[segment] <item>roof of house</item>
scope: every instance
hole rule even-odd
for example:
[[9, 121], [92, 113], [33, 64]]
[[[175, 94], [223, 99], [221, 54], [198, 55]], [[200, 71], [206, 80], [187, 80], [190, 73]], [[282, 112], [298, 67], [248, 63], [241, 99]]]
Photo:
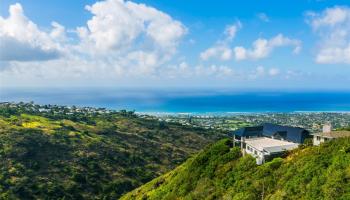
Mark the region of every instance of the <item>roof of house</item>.
[[248, 137], [249, 136], [267, 136], [274, 137], [281, 136], [285, 139], [289, 141], [297, 142], [298, 143], [302, 143], [306, 137], [309, 133], [307, 130], [298, 127], [284, 126], [269, 123], [265, 123], [260, 126], [251, 127], [247, 127], [239, 129], [233, 132], [233, 134], [240, 136]]
[[326, 133], [320, 132], [322, 133], [314, 133], [313, 135], [325, 137], [330, 138], [337, 138], [346, 137], [350, 137], [350, 131], [333, 131]]
[[298, 147], [298, 144], [296, 143], [280, 140], [268, 138], [266, 137], [260, 137], [258, 138], [253, 138], [247, 139], [245, 140], [246, 144], [260, 151], [265, 151], [269, 153], [274, 153], [281, 152], [294, 149]]
[[232, 133], [239, 136], [254, 136], [261, 135], [263, 131], [263, 126], [255, 126], [253, 127], [246, 127], [239, 129], [236, 130]]
[[264, 123], [266, 124], [263, 124], [263, 134], [267, 136], [275, 136], [276, 133], [286, 133], [285, 139], [291, 141], [295, 142], [302, 143], [306, 136], [304, 136], [310, 133], [305, 129], [298, 127], [285, 126], [268, 123]]

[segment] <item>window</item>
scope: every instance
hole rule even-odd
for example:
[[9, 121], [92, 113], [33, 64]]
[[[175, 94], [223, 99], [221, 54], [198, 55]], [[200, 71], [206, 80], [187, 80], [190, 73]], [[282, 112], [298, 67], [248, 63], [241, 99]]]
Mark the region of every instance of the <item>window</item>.
[[319, 137], [318, 135], [316, 138], [317, 141], [320, 141], [321, 139], [320, 135]]
[[258, 155], [256, 150], [254, 150], [254, 154], [257, 155]]
[[273, 134], [273, 138], [279, 139], [282, 140], [286, 138], [287, 136], [287, 132], [285, 131], [277, 131], [277, 132]]

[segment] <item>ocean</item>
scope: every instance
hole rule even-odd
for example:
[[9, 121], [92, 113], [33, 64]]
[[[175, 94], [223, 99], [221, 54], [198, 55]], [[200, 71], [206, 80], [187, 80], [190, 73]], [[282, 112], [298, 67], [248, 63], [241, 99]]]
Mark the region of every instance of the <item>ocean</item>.
[[0, 89], [0, 101], [21, 102], [19, 101], [28, 102], [33, 101], [38, 104], [48, 104], [69, 105], [99, 107], [118, 110], [123, 109], [146, 113], [232, 113], [251, 113], [274, 112], [350, 112], [350, 91], [252, 91], [227, 90], [201, 89], [196, 90], [164, 89], [155, 90], [143, 89], [120, 89], [102, 88], [89, 89], [85, 88], [63, 89], [56, 88], [44, 89], [18, 89], [8, 89]]

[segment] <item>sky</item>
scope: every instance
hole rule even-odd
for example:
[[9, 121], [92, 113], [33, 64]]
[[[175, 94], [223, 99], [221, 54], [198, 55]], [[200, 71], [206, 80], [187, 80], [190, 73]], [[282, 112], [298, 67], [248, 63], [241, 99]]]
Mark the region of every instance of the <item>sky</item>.
[[0, 0], [0, 87], [14, 88], [19, 87], [56, 87], [67, 88], [76, 87], [191, 88], [225, 88], [242, 89], [246, 88], [265, 89], [316, 89], [339, 90], [350, 89], [350, 3], [346, 0], [263, 0], [248, 0], [242, 1], [222, 0], [210, 1], [188, 0], [165, 1], [159, 0], [143, 0], [127, 1], [123, 0], [85, 1], [52, 0], [48, 1], [30, 0]]

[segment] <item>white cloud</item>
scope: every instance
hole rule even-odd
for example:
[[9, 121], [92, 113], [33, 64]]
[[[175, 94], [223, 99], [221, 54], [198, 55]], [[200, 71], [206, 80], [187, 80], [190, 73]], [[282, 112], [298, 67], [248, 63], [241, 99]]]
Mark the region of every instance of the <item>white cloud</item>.
[[317, 63], [326, 64], [345, 63], [350, 64], [350, 43], [348, 46], [344, 47], [323, 47], [318, 53], [316, 60]]
[[[149, 74], [151, 75], [155, 73], [156, 67], [157, 65], [158, 67], [158, 62], [161, 62], [159, 58], [158, 57], [159, 55], [155, 53], [142, 51], [140, 50], [141, 51], [136, 51], [129, 53], [125, 59], [123, 60], [127, 62], [122, 66], [129, 66], [129, 69], [124, 71], [128, 71], [131, 74], [137, 72], [137, 74], [141, 74], [145, 75]], [[135, 69], [133, 70], [129, 70], [133, 68]]]
[[181, 62], [180, 64], [176, 65], [171, 65], [164, 67], [166, 68], [160, 69], [163, 71], [159, 72], [162, 74], [163, 78], [178, 79], [198, 79], [209, 78], [222, 79], [230, 77], [231, 78], [236, 76], [235, 72], [232, 67], [227, 66], [223, 65], [201, 65], [189, 66], [189, 64], [185, 62]]
[[253, 80], [262, 79], [266, 80], [273, 79], [288, 79], [295, 78], [302, 75], [300, 72], [296, 72], [291, 70], [282, 70], [276, 67], [270, 67], [258, 66], [251, 70], [244, 68], [235, 67], [224, 65], [218, 65], [214, 64], [210, 65], [200, 65], [190, 66], [187, 62], [182, 62], [177, 65], [169, 65], [162, 69], [161, 73], [163, 78], [176, 79], [204, 79], [214, 79], [221, 80], [219, 79], [244, 80]]
[[130, 80], [131, 77], [150, 77], [158, 73], [161, 67], [171, 60], [175, 54], [178, 45], [187, 31], [186, 27], [180, 22], [173, 19], [167, 14], [152, 7], [124, 0], [107, 0], [98, 2], [85, 8], [92, 13], [91, 19], [86, 22], [86, 26], [76, 27], [77, 38], [67, 34], [65, 27], [56, 22], [51, 22], [52, 28], [45, 31], [41, 30], [37, 25], [26, 17], [20, 4], [10, 5], [10, 15], [7, 19], [0, 17], [0, 59], [6, 62], [7, 67], [0, 70], [0, 76], [8, 82], [15, 79], [26, 80], [51, 81], [58, 80], [62, 83], [74, 77], [78, 77], [81, 82], [97, 78], [102, 82], [113, 81], [123, 78]]
[[235, 47], [234, 50], [234, 52], [236, 60], [243, 60], [247, 58], [247, 50], [243, 47], [237, 46], [239, 47]]
[[254, 41], [251, 49], [247, 49], [241, 46], [236, 46], [234, 49], [235, 59], [237, 60], [254, 59], [259, 59], [264, 58], [270, 55], [273, 50], [278, 47], [289, 46], [295, 47], [294, 48], [292, 52], [296, 54], [300, 52], [301, 48], [301, 41], [296, 39], [291, 39], [282, 35], [283, 34], [279, 34], [274, 37], [270, 39], [268, 39], [260, 38]]
[[239, 29], [241, 29], [242, 25], [240, 21], [238, 21], [232, 25], [228, 25], [225, 29], [224, 34], [225, 38], [222, 40], [217, 41], [216, 44], [211, 47], [200, 53], [200, 58], [205, 61], [210, 59], [212, 58], [216, 58], [224, 61], [226, 60], [230, 60], [232, 57], [233, 53], [232, 49], [230, 49], [229, 45], [235, 37]]
[[197, 66], [196, 70], [197, 74], [197, 75], [202, 76], [202, 74], [203, 74], [210, 77], [220, 77], [218, 78], [228, 77], [234, 75], [234, 70], [231, 68], [227, 66], [222, 65], [220, 66], [216, 65], [212, 65], [208, 68]]
[[260, 76], [261, 76], [265, 74], [265, 70], [264, 67], [260, 66], [259, 65], [256, 69], [256, 74]]
[[212, 58], [218, 58], [221, 60], [227, 60], [231, 59], [232, 55], [232, 51], [229, 47], [221, 45], [222, 46], [216, 46], [209, 48], [204, 51], [200, 53], [200, 58], [203, 60], [208, 60]]
[[264, 13], [258, 13], [257, 16], [261, 21], [265, 22], [269, 22], [270, 20], [268, 16]]
[[122, 69], [128, 74], [145, 75], [155, 73], [156, 69], [171, 59], [176, 52], [177, 46], [187, 31], [186, 27], [180, 22], [173, 19], [167, 14], [152, 7], [142, 4], [121, 0], [108, 0], [98, 2], [90, 6], [86, 6], [86, 9], [94, 15], [87, 23], [87, 27], [78, 27], [77, 32], [82, 42], [76, 48], [81, 53], [87, 54], [97, 59], [105, 60], [112, 65], [117, 66]]
[[0, 60], [7, 61], [16, 60], [20, 61], [41, 60], [47, 60], [54, 59], [60, 57], [62, 53], [61, 51], [62, 49], [60, 45], [55, 41], [57, 36], [61, 34], [59, 29], [65, 29], [57, 23], [53, 24], [54, 28], [52, 34], [42, 31], [38, 27], [38, 26], [31, 21], [25, 16], [21, 5], [17, 3], [10, 6], [9, 9], [9, 16], [6, 18], [0, 16]]
[[317, 63], [325, 64], [344, 63], [350, 64], [350, 7], [345, 7], [336, 6], [334, 7], [325, 9], [325, 10], [319, 13], [311, 12], [307, 13], [307, 21], [310, 25], [314, 31], [320, 38], [317, 54], [315, 59]]
[[190, 66], [187, 62], [182, 62], [176, 65], [168, 65], [161, 69], [160, 74], [162, 74], [162, 77], [168, 79], [175, 79], [179, 80], [184, 79], [198, 80], [201, 79], [210, 80], [214, 79], [219, 80], [248, 80], [252, 80], [263, 79], [267, 80], [272, 79], [289, 79], [298, 75], [291, 70], [283, 71], [279, 68], [274, 67], [270, 68], [258, 66], [252, 70], [224, 65], [218, 65], [214, 64], [208, 65], [200, 65]]
[[51, 38], [52, 38], [57, 41], [61, 42], [65, 42], [67, 39], [66, 31], [65, 27], [60, 24], [56, 22], [52, 22], [51, 24], [53, 28], [50, 33]]
[[138, 4], [130, 1], [118, 0], [108, 0], [104, 1], [98, 2], [90, 6], [86, 6], [86, 9], [94, 15], [87, 23], [87, 27], [79, 27], [77, 30], [82, 40], [89, 45], [102, 52], [111, 51], [121, 52], [127, 50], [137, 47], [137, 48], [160, 49], [163, 53], [172, 54], [174, 53], [180, 40], [186, 33], [186, 29], [181, 22], [174, 20], [167, 14], [152, 7], [147, 6], [144, 4]]
[[285, 79], [290, 79], [298, 77], [301, 77], [305, 75], [306, 74], [301, 73], [303, 72], [291, 70], [287, 70], [287, 72], [285, 74]]
[[238, 31], [238, 30], [242, 28], [242, 25], [240, 21], [237, 21], [237, 22], [231, 25], [228, 25], [225, 30], [224, 33], [226, 37], [225, 41], [226, 40], [231, 41], [235, 38], [236, 34]]
[[334, 26], [344, 22], [347, 20], [348, 20], [349, 14], [349, 8], [345, 7], [342, 7], [336, 6], [334, 7], [325, 9], [322, 13], [318, 13], [310, 12], [307, 14], [311, 17], [311, 21], [310, 22], [313, 28], [316, 29], [317, 29], [324, 26]]
[[[266, 68], [262, 66], [259, 66], [255, 68], [248, 76], [249, 79], [266, 78], [271, 77], [269, 78], [276, 77], [282, 73], [280, 69], [278, 68]], [[288, 73], [289, 72], [285, 73], [288, 74]]]
[[232, 41], [236, 35], [237, 31], [242, 27], [241, 21], [238, 21], [234, 24], [226, 27], [224, 32], [225, 38], [216, 42], [216, 44], [200, 53], [200, 58], [205, 61], [212, 59], [218, 59], [224, 61], [231, 60], [233, 57], [237, 60], [255, 59], [259, 59], [264, 58], [270, 55], [273, 50], [278, 47], [291, 46], [293, 47], [293, 53], [298, 54], [301, 49], [301, 41], [296, 39], [292, 39], [279, 34], [272, 38], [268, 39], [263, 38], [259, 38], [253, 42], [251, 50], [242, 46], [236, 46], [233, 48], [229, 47]]
[[271, 70], [270, 68], [268, 72], [270, 76], [275, 76], [280, 74], [280, 70], [277, 68], [271, 68]]

